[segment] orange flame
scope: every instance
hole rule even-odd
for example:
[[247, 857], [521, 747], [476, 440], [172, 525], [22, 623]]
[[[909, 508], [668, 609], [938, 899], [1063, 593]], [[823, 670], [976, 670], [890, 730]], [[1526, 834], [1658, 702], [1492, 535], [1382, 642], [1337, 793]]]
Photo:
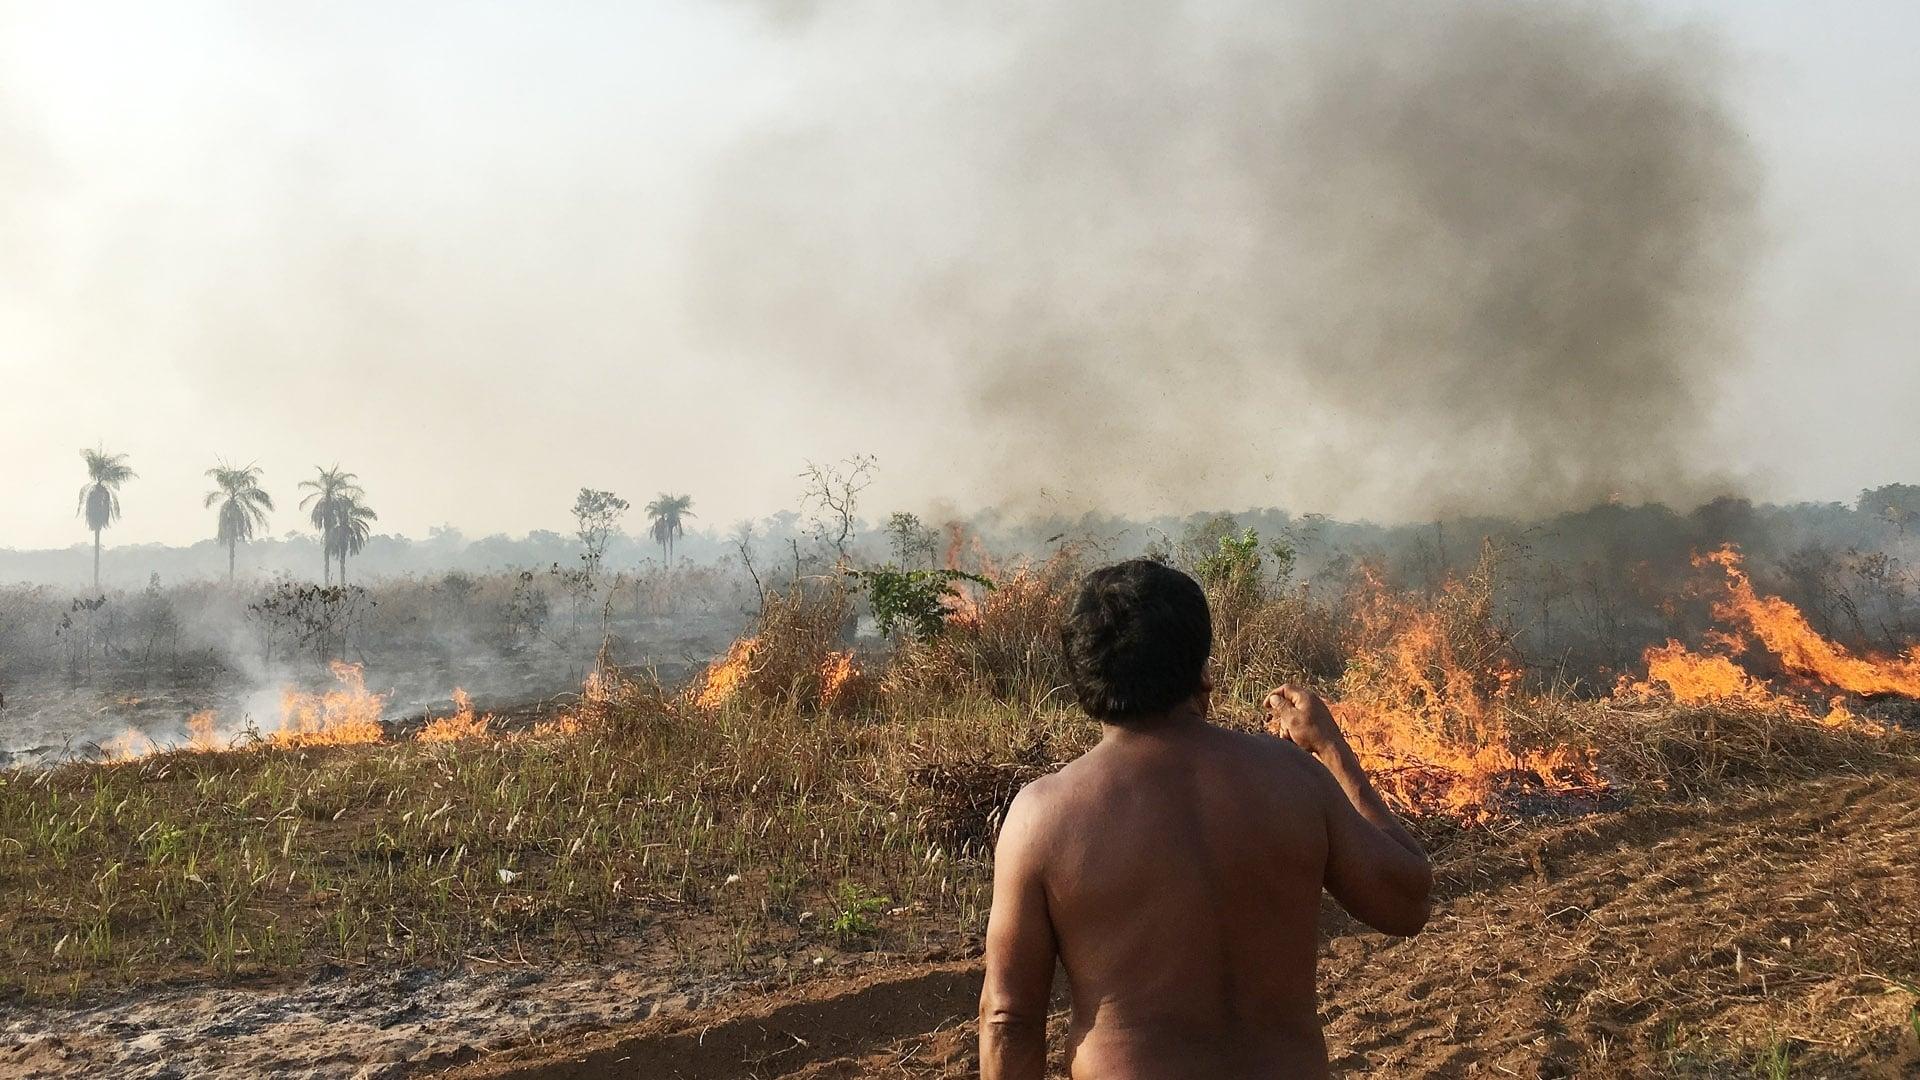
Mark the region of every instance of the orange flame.
[[384, 739], [384, 728], [380, 721], [387, 695], [369, 693], [365, 688], [362, 667], [335, 660], [329, 668], [341, 687], [321, 693], [307, 693], [289, 688], [283, 692], [281, 726], [268, 737], [276, 745], [296, 747], [377, 743]]
[[189, 748], [196, 751], [214, 751], [226, 748], [216, 732], [216, 713], [212, 710], [201, 710], [190, 715], [186, 723], [186, 727], [189, 737]]
[[1832, 728], [1862, 732], [1869, 734], [1884, 734], [1887, 729], [1880, 723], [1857, 715], [1847, 708], [1842, 695], [1835, 695], [1828, 701], [1828, 712], [1817, 720], [1823, 725]]
[[1736, 624], [1733, 630], [1713, 629], [1703, 636], [1715, 653], [1696, 653], [1673, 639], [1644, 653], [1647, 680], [1633, 683], [1623, 676], [1615, 691], [1616, 697], [1665, 697], [1681, 704], [1742, 704], [1771, 709], [1825, 726], [1877, 735], [1886, 732], [1885, 725], [1847, 709], [1844, 693], [1829, 696], [1825, 714], [1817, 714], [1807, 701], [1781, 694], [1729, 659], [1746, 653], [1748, 633], [1777, 657], [1782, 669], [1799, 679], [1855, 694], [1900, 694], [1920, 697], [1920, 645], [1905, 658], [1888, 660], [1856, 656], [1844, 647], [1817, 634], [1797, 607], [1781, 598], [1756, 594], [1738, 551], [1730, 545], [1694, 561], [1696, 565], [1717, 564], [1725, 574], [1726, 596], [1713, 604], [1714, 618]]
[[1691, 651], [1678, 641], [1670, 639], [1665, 645], [1648, 648], [1644, 655], [1648, 676], [1646, 682], [1622, 683], [1615, 696], [1653, 696], [1663, 691], [1676, 702], [1686, 704], [1737, 701], [1760, 705], [1773, 704], [1778, 700], [1773, 693], [1725, 656], [1700, 654]]
[[608, 718], [627, 689], [627, 684], [616, 671], [596, 668], [588, 672], [580, 697], [576, 705], [534, 725], [531, 734], [536, 737], [563, 736], [575, 735]]
[[1485, 638], [1485, 653], [1466, 656], [1440, 605], [1447, 605], [1470, 621], [1486, 614], [1473, 612], [1475, 582], [1448, 581], [1438, 605], [1425, 605], [1396, 594], [1363, 567], [1357, 611], [1363, 639], [1374, 643], [1362, 649], [1344, 677], [1335, 713], [1355, 752], [1388, 799], [1401, 807], [1477, 819], [1488, 816], [1499, 793], [1515, 783], [1557, 793], [1605, 789], [1586, 750], [1565, 747], [1519, 748], [1502, 716], [1522, 673]]
[[96, 744], [104, 759], [110, 762], [124, 762], [138, 759], [154, 752], [156, 746], [146, 734], [130, 727], [117, 734]]
[[942, 562], [944, 569], [956, 571], [968, 571], [967, 561], [971, 560], [973, 572], [990, 578], [999, 577], [1000, 567], [979, 537], [962, 522], [950, 521], [945, 527], [947, 541]]
[[537, 722], [532, 729], [532, 734], [537, 737], [576, 735], [584, 728], [578, 716], [570, 712], [562, 712], [551, 719]]
[[487, 736], [490, 730], [491, 717], [486, 715], [476, 715], [470, 695], [461, 688], [456, 688], [450, 693], [455, 706], [455, 712], [449, 715], [432, 719], [418, 732], [417, 739], [424, 742], [449, 742]]
[[706, 672], [703, 686], [695, 698], [695, 705], [705, 709], [721, 708], [739, 692], [753, 672], [752, 665], [758, 646], [757, 638], [746, 637], [734, 641], [725, 657], [711, 664]]
[[978, 626], [982, 617], [981, 605], [965, 583], [957, 583], [944, 600], [945, 612], [942, 619], [950, 626]]
[[1757, 595], [1737, 549], [1728, 545], [1704, 558], [1717, 565], [1726, 573], [1728, 597], [1714, 605], [1714, 618], [1740, 624], [1777, 656], [1784, 671], [1857, 695], [1897, 695], [1920, 699], [1920, 645], [1912, 646], [1904, 656], [1893, 658], [1857, 657], [1840, 644], [1828, 640], [1814, 631], [1798, 608], [1778, 597]]
[[821, 665], [820, 702], [823, 707], [830, 708], [839, 703], [843, 695], [848, 693], [859, 673], [854, 665], [852, 651], [829, 653]]
[[1884, 724], [1853, 712], [1845, 706], [1845, 695], [1830, 696], [1825, 714], [1816, 714], [1806, 702], [1776, 693], [1723, 656], [1695, 653], [1671, 639], [1666, 645], [1648, 649], [1645, 655], [1649, 670], [1647, 681], [1631, 682], [1623, 677], [1615, 692], [1616, 698], [1629, 697], [1654, 698], [1663, 696], [1675, 702], [1688, 705], [1735, 704], [1766, 708], [1831, 728], [1873, 735], [1887, 733]]

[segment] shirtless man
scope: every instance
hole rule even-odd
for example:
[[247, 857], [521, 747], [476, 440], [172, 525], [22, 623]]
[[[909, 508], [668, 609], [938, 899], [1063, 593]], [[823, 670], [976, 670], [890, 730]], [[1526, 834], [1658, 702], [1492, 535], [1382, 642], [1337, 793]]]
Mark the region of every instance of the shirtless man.
[[1281, 739], [1227, 730], [1209, 723], [1211, 620], [1204, 595], [1192, 578], [1159, 564], [1139, 559], [1089, 573], [1062, 630], [1069, 676], [1082, 707], [1104, 726], [1101, 743], [1062, 770], [1025, 787], [1007, 815], [998, 843], [980, 1019], [980, 1056], [985, 1080], [1038, 1080], [1045, 1068], [1047, 1010], [1057, 956], [1071, 987], [1070, 1070], [1075, 1079], [1326, 1077], [1329, 1065], [1316, 1011], [1317, 919], [1323, 885], [1356, 918], [1386, 933], [1411, 936], [1426, 923], [1432, 872], [1427, 856], [1377, 796], [1323, 701], [1310, 692], [1283, 685], [1265, 701]]

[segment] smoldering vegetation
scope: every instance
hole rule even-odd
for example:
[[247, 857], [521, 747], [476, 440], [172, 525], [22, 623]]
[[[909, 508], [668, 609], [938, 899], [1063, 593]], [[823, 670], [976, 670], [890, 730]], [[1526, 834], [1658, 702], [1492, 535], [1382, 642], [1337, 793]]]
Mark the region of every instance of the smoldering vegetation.
[[[815, 492], [797, 508], [730, 528], [689, 529], [671, 568], [624, 532], [611, 534], [589, 572], [581, 538], [542, 534], [520, 540], [376, 537], [363, 557], [377, 572], [350, 586], [316, 585], [285, 574], [242, 575], [236, 582], [151, 577], [147, 588], [72, 589], [28, 582], [0, 588], [0, 748], [25, 761], [77, 751], [132, 730], [160, 746], [186, 744], [191, 715], [214, 709], [223, 739], [278, 724], [286, 690], [329, 686], [331, 661], [363, 665], [367, 688], [385, 694], [389, 720], [446, 710], [456, 687], [498, 711], [575, 692], [597, 664], [653, 673], [671, 688], [694, 676], [775, 599], [802, 583], [839, 580], [864, 568], [975, 573], [997, 582], [1068, 555], [1076, 567], [1147, 553], [1191, 569], [1251, 541], [1263, 590], [1296, 598], [1300, 622], [1325, 649], [1274, 677], [1338, 677], [1349, 659], [1337, 646], [1359, 590], [1383, 587], [1417, 597], [1442, 597], [1451, 583], [1486, 575], [1488, 616], [1532, 683], [1580, 695], [1606, 694], [1621, 675], [1640, 676], [1645, 651], [1669, 639], [1696, 640], [1719, 625], [1702, 596], [1699, 557], [1733, 544], [1760, 591], [1796, 606], [1819, 634], [1861, 655], [1901, 655], [1920, 631], [1920, 488], [1896, 484], [1863, 492], [1854, 504], [1768, 505], [1725, 496], [1683, 512], [1658, 504], [1609, 504], [1539, 519], [1447, 517], [1420, 524], [1386, 525], [1271, 509], [1140, 519], [1103, 515], [1028, 517], [994, 513], [944, 521], [865, 510], [859, 484], [837, 468], [828, 476], [844, 513], [829, 510]], [[822, 625], [822, 649], [876, 648], [886, 636], [867, 600], [856, 597], [845, 624]], [[180, 549], [108, 549], [107, 563], [119, 571], [186, 556]], [[1059, 672], [1038, 671], [1032, 679], [1057, 686]]]
[[[1326, 689], [1351, 744], [1391, 805], [1436, 843], [1501, 846], [1539, 833], [1539, 816], [1606, 814], [1643, 801], [1694, 821], [1704, 800], [1834, 772], [1883, 779], [1910, 771], [1920, 683], [1911, 569], [1920, 489], [1895, 486], [1865, 493], [1857, 506], [1768, 507], [1723, 500], [1689, 512], [1617, 504], [1536, 522], [1458, 518], [1395, 528], [1269, 511], [1158, 521], [981, 519], [932, 525], [908, 515], [862, 514], [858, 476], [830, 467], [799, 510], [734, 530], [730, 560], [693, 555], [651, 578], [667, 604], [737, 601], [744, 632], [680, 686], [646, 671], [621, 577], [633, 568], [598, 559], [598, 600], [575, 635], [565, 573], [393, 578], [353, 586], [373, 609], [343, 635], [280, 652], [284, 671], [312, 673], [323, 656], [367, 657], [368, 687], [329, 725], [235, 747], [193, 744], [46, 769], [0, 785], [0, 837], [22, 854], [7, 864], [0, 950], [14, 960], [0, 993], [28, 999], [187, 978], [231, 979], [337, 964], [381, 968], [513, 957], [518, 961], [627, 958], [690, 981], [771, 978], [824, 954], [978, 946], [995, 831], [1017, 789], [1083, 752], [1100, 734], [1065, 691], [1058, 625], [1082, 569], [1136, 551], [1172, 562], [1202, 581], [1215, 617], [1214, 720], [1258, 731], [1262, 696], [1282, 678]], [[434, 731], [379, 724], [383, 681], [433, 630], [421, 604], [466, 612], [472, 639], [503, 658], [529, 648], [512, 591], [530, 581], [549, 601], [536, 635], [583, 652], [598, 639], [621, 654], [589, 672], [579, 693], [513, 726], [501, 709]], [[91, 669], [54, 655], [52, 672], [85, 691], [140, 674], [123, 643]], [[1626, 641], [1664, 642], [1680, 640], [1621, 663]], [[281, 582], [199, 588], [252, 596]]]
[[874, 393], [955, 422], [960, 494], [988, 504], [1085, 508], [1268, 501], [1398, 517], [1559, 512], [1613, 497], [1692, 504], [1727, 487], [1707, 408], [1733, 367], [1746, 261], [1753, 252], [1757, 167], [1726, 103], [1727, 66], [1711, 34], [1659, 21], [1630, 3], [1211, 4], [1077, 1], [1050, 5], [829, 4], [776, 7], [776, 23], [813, 66], [784, 125], [741, 141], [715, 181], [698, 282], [714, 337], [729, 346], [800, 359], [847, 394]]
[[[746, 582], [716, 566], [637, 567], [590, 576], [572, 564], [473, 572], [458, 569], [380, 577], [363, 584], [320, 585], [284, 576], [233, 582], [197, 580], [165, 585], [156, 574], [145, 589], [111, 589], [99, 594], [25, 583], [0, 588], [0, 766], [194, 744], [240, 745], [278, 730], [286, 720], [287, 694], [331, 689], [334, 662], [352, 665], [390, 722], [448, 712], [456, 690], [488, 707], [509, 709], [576, 692], [596, 662], [615, 663], [680, 681], [726, 643], [742, 621]], [[211, 729], [195, 733], [195, 716], [211, 714]]]

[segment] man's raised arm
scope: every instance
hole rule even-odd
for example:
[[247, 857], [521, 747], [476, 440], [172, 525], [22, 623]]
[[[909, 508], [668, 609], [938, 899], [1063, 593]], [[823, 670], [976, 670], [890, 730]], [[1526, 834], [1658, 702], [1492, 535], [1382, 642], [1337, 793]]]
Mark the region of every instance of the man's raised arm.
[[1349, 913], [1378, 930], [1397, 935], [1414, 935], [1425, 925], [1429, 914], [1433, 870], [1425, 852], [1378, 796], [1324, 701], [1314, 694], [1291, 686], [1281, 686], [1265, 702], [1272, 718], [1270, 729], [1300, 746], [1324, 766], [1331, 779], [1327, 796], [1329, 852], [1325, 886]]
[[1043, 882], [1037, 793], [1033, 788], [1047, 781], [1041, 779], [1021, 792], [1009, 810], [996, 847], [993, 896], [986, 941], [986, 970], [979, 1014], [979, 1048], [982, 1080], [1039, 1080], [1044, 1075], [1046, 1055], [1046, 1022], [1057, 948]]

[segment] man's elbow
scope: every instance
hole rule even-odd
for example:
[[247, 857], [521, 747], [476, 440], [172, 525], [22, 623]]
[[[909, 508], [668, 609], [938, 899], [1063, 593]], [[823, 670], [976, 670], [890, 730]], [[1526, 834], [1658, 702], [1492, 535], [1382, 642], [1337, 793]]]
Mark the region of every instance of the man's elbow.
[[1410, 903], [1374, 921], [1374, 927], [1384, 933], [1400, 937], [1413, 937], [1420, 933], [1429, 921], [1431, 911], [1429, 902], [1421, 901], [1417, 903]]
[[1395, 936], [1410, 937], [1417, 935], [1427, 924], [1431, 916], [1433, 879], [1431, 865], [1423, 860], [1417, 873], [1410, 872], [1391, 911], [1378, 929]]
[[990, 992], [983, 996], [980, 1007], [979, 1044], [982, 1080], [1040, 1080], [1045, 1071], [1046, 1053], [1046, 1017], [1044, 1009], [995, 997]]
[[1362, 907], [1349, 907], [1350, 911], [1372, 928], [1390, 935], [1405, 937], [1415, 936], [1427, 925], [1431, 912], [1432, 873], [1430, 863], [1423, 858], [1416, 865], [1409, 860], [1384, 873], [1366, 893], [1369, 901]]
[[982, 995], [979, 1010], [979, 1022], [982, 1033], [993, 1032], [1005, 1037], [1016, 1038], [1033, 1036], [1036, 1032], [1044, 1038], [1046, 1015], [1044, 1008], [990, 992]]

